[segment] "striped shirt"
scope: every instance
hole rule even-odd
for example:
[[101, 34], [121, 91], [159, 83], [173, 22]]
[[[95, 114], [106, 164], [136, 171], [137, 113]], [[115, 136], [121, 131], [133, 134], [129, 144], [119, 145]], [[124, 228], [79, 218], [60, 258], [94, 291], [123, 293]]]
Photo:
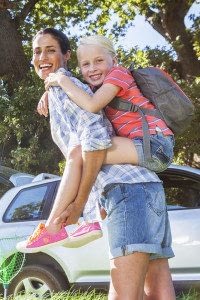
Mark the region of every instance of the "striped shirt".
[[[114, 134], [111, 124], [102, 112], [95, 114], [85, 111], [75, 104], [60, 87], [51, 87], [49, 91], [49, 108], [51, 128], [52, 136], [54, 141], [58, 146], [66, 157], [68, 148], [73, 145], [81, 145], [83, 151], [92, 151], [106, 149], [111, 146], [111, 138]], [[94, 206], [94, 199], [98, 200], [101, 194], [107, 185], [114, 183], [130, 183], [128, 184], [143, 182], [160, 182], [158, 176], [153, 172], [142, 167], [128, 164], [124, 164], [122, 165], [103, 165], [97, 177], [90, 196], [91, 202]], [[87, 85], [85, 85], [77, 79], [71, 76], [70, 72], [63, 69], [57, 70], [65, 73], [75, 84], [90, 94], [91, 94], [91, 91]]]
[[[121, 66], [112, 68], [105, 78], [104, 83], [108, 83], [112, 84], [121, 88], [116, 96], [133, 103], [141, 107], [149, 109], [154, 109], [155, 107], [148, 99], [143, 96], [141, 92], [137, 86], [135, 81], [129, 70]], [[109, 119], [113, 126], [117, 135], [127, 137], [131, 139], [137, 137], [143, 137], [142, 123], [142, 119], [139, 112], [129, 112], [119, 111], [108, 106], [105, 109], [106, 116]], [[173, 135], [172, 131], [169, 129], [164, 121], [154, 116], [146, 116], [147, 121], [149, 128], [150, 134], [156, 134], [156, 128], [159, 127], [164, 135]]]

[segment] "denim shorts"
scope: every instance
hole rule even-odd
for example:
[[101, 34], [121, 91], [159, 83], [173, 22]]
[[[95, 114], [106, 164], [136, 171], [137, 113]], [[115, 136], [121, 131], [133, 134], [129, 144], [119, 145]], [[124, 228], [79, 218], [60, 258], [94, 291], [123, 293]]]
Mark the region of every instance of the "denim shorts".
[[151, 159], [147, 160], [145, 159], [144, 154], [143, 139], [141, 138], [134, 138], [133, 140], [138, 156], [138, 165], [149, 169], [152, 171], [157, 172], [161, 172], [165, 170], [171, 163], [172, 162], [174, 153], [173, 154], [174, 144], [174, 136], [170, 135], [168, 136], [164, 136], [161, 131], [156, 133], [158, 134], [150, 135], [150, 139], [151, 155], [152, 155]]
[[149, 183], [143, 183], [129, 184], [123, 183], [115, 184], [111, 184], [107, 186], [100, 200], [100, 205], [104, 207], [107, 213], [107, 218], [108, 236], [110, 252], [110, 259], [131, 254], [135, 252], [142, 252], [150, 254], [150, 259], [163, 258], [170, 258], [174, 256], [171, 246], [172, 241], [169, 220], [165, 200], [165, 196], [162, 183], [158, 182], [151, 182]]

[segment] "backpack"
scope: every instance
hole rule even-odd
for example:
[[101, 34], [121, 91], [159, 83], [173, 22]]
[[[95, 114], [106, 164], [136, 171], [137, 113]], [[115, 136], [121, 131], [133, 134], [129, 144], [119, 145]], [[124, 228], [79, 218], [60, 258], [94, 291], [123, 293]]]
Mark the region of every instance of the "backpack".
[[150, 142], [150, 137], [147, 120], [145, 116], [148, 115], [155, 116], [165, 121], [168, 127], [172, 130], [174, 134], [179, 134], [183, 132], [189, 125], [194, 115], [194, 106], [190, 100], [173, 80], [169, 74], [157, 67], [150, 67], [134, 69], [132, 65], [129, 69], [137, 85], [141, 92], [148, 100], [154, 104], [155, 109], [146, 109], [133, 104], [133, 103], [122, 99], [116, 96], [109, 104], [109, 106], [115, 109], [124, 111], [137, 112], [141, 113], [142, 121], [144, 150], [145, 159], [151, 159]]

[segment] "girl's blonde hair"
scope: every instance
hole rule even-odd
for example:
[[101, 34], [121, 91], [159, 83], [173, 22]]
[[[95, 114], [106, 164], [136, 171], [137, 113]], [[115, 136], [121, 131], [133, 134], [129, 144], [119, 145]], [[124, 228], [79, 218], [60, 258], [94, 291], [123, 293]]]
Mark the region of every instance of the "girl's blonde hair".
[[77, 50], [77, 55], [80, 46], [91, 45], [97, 45], [107, 50], [112, 57], [116, 57], [116, 54], [112, 41], [106, 37], [101, 35], [90, 35], [92, 36], [87, 36], [80, 39], [79, 44]]

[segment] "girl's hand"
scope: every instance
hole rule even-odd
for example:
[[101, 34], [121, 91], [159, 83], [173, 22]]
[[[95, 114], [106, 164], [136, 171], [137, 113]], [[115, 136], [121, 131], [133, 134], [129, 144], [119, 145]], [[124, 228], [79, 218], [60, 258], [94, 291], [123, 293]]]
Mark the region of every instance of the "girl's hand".
[[61, 72], [57, 72], [59, 73], [50, 73], [49, 75], [44, 82], [45, 84], [45, 89], [48, 90], [50, 86], [60, 86], [60, 80], [62, 76], [63, 76], [65, 75]]
[[46, 118], [48, 115], [48, 92], [46, 91], [42, 96], [38, 103], [37, 107], [37, 111], [40, 115], [44, 115]]

